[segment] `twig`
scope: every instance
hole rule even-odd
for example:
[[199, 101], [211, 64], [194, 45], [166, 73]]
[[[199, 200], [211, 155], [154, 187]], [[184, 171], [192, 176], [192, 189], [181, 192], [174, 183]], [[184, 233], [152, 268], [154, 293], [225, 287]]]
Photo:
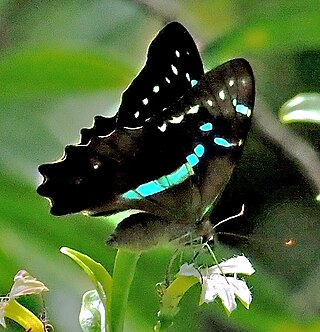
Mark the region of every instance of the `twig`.
[[258, 98], [255, 107], [256, 111], [253, 120], [263, 134], [277, 145], [292, 159], [299, 165], [303, 173], [309, 180], [314, 189], [318, 195], [320, 192], [320, 160], [319, 155], [315, 149], [304, 139], [291, 131], [289, 127], [283, 125], [273, 116], [271, 111], [261, 98]]

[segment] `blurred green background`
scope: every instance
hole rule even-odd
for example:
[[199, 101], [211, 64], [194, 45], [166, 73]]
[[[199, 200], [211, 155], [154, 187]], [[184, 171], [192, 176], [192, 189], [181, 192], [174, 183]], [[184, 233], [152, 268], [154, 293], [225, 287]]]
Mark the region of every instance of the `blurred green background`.
[[[320, 226], [319, 205], [315, 202], [316, 189], [306, 177], [306, 173], [265, 131], [270, 124], [263, 124], [259, 119], [261, 114], [276, 116], [281, 105], [299, 92], [320, 92], [320, 4], [318, 0], [266, 1], [251, 0], [199, 1], [147, 1], [97, 0], [57, 1], [43, 0], [23, 1], [1, 0], [0, 5], [0, 265], [0, 291], [4, 296], [9, 290], [17, 270], [25, 269], [48, 286], [51, 291], [44, 298], [50, 320], [58, 331], [79, 332], [78, 316], [82, 294], [92, 287], [87, 277], [73, 262], [59, 253], [60, 246], [68, 246], [89, 255], [111, 271], [115, 252], [105, 246], [104, 241], [114, 226], [103, 219], [80, 216], [51, 217], [48, 202], [36, 194], [35, 190], [41, 179], [37, 171], [37, 165], [60, 158], [65, 145], [78, 142], [80, 128], [91, 126], [95, 114], [110, 115], [116, 111], [122, 92], [143, 65], [148, 44], [167, 21], [178, 20], [186, 26], [200, 47], [206, 68], [210, 68], [233, 57], [246, 57], [254, 68], [257, 87], [256, 118], [240, 163], [213, 217], [214, 222], [238, 212], [242, 203], [246, 204], [246, 217], [233, 221], [218, 230], [250, 236], [245, 242], [238, 236], [220, 236], [221, 242], [231, 245], [230, 254], [245, 252], [256, 268], [256, 274], [249, 279], [254, 298], [250, 311], [240, 307], [228, 319], [218, 303], [197, 307], [199, 288], [194, 288], [183, 301], [173, 331], [320, 331]], [[168, 262], [172, 253], [169, 249], [154, 249], [141, 256], [129, 301], [126, 331], [151, 331], [156, 318], [159, 300], [155, 291], [155, 284], [163, 280]], [[307, 140], [308, 144], [319, 150], [319, 127], [314, 124], [290, 125], [290, 130], [297, 140], [301, 137]], [[285, 246], [285, 241], [291, 238], [296, 242], [293, 247]], [[22, 331], [13, 324], [8, 327], [8, 331]], [[42, 308], [38, 305], [36, 314], [40, 315]]]

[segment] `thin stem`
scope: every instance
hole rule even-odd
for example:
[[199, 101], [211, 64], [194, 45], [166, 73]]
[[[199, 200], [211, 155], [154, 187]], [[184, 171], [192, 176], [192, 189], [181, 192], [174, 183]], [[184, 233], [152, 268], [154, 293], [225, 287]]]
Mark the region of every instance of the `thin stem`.
[[141, 252], [132, 252], [119, 249], [116, 256], [113, 274], [113, 281], [112, 294], [110, 304], [110, 319], [109, 323], [111, 332], [121, 332], [123, 331], [125, 315], [130, 287], [134, 276], [137, 262], [140, 256]]

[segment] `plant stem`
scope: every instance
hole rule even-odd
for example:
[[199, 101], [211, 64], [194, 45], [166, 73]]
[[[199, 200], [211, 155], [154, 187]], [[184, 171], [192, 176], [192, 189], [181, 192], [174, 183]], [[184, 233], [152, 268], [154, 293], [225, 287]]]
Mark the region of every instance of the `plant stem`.
[[109, 323], [111, 332], [122, 332], [124, 326], [125, 310], [127, 306], [128, 297], [130, 288], [134, 275], [137, 262], [140, 256], [141, 252], [132, 252], [119, 249], [117, 253], [114, 266], [113, 277], [113, 283], [111, 300], [110, 305], [110, 319]]

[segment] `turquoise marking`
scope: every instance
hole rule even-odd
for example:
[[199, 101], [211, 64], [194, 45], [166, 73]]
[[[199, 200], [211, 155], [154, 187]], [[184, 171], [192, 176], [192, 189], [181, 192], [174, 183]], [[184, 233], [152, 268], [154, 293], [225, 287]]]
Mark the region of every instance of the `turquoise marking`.
[[167, 187], [168, 189], [171, 185], [171, 184], [168, 179], [166, 175], [159, 178], [160, 179], [155, 180], [156, 183], [166, 189]]
[[168, 178], [168, 179], [172, 185], [176, 185], [183, 182], [184, 180], [188, 178], [190, 174], [186, 164], [184, 164], [175, 171], [167, 176]]
[[155, 182], [154, 181], [150, 181], [150, 182], [143, 184], [137, 187], [136, 191], [142, 196], [145, 197], [158, 193], [166, 189]]
[[210, 131], [214, 128], [213, 127], [212, 123], [208, 122], [209, 123], [206, 123], [200, 126], [199, 128], [200, 130], [205, 132]]
[[195, 154], [191, 154], [186, 157], [186, 158], [191, 167], [192, 167], [198, 164], [199, 163], [199, 159]]
[[[181, 183], [185, 180], [190, 176], [194, 174], [193, 170], [188, 163], [185, 163], [175, 171], [168, 175], [163, 176], [156, 180], [141, 185], [134, 190], [130, 190], [122, 195], [123, 198], [128, 199], [140, 199], [151, 195], [156, 194], [169, 188], [173, 186]], [[198, 159], [195, 155], [193, 156]]]
[[190, 176], [195, 174], [192, 167], [191, 167], [189, 163], [185, 163], [184, 165], [185, 165]]
[[202, 144], [198, 144], [195, 148], [194, 150], [195, 152], [198, 157], [202, 157], [204, 154], [204, 150], [205, 152], [204, 146]]
[[249, 108], [241, 104], [237, 104], [239, 105], [236, 105], [236, 112], [240, 113], [247, 116], [248, 115], [250, 111]]
[[216, 144], [226, 148], [232, 147], [234, 145], [223, 138], [217, 137], [213, 139], [215, 140], [214, 141]]
[[204, 155], [205, 149], [202, 144], [198, 144], [194, 149], [195, 154], [193, 153], [187, 156], [187, 163], [185, 163], [175, 171], [167, 175], [162, 176], [156, 180], [148, 182], [139, 186], [134, 190], [130, 190], [123, 194], [122, 195], [123, 198], [131, 200], [136, 199], [141, 199], [145, 197], [159, 193], [173, 186], [181, 183], [194, 174], [192, 167], [199, 163], [199, 158]]
[[197, 80], [193, 79], [191, 81], [191, 85], [192, 87], [196, 85], [198, 82]]
[[133, 190], [129, 190], [129, 191], [123, 194], [122, 197], [126, 199], [141, 199], [141, 196]]

